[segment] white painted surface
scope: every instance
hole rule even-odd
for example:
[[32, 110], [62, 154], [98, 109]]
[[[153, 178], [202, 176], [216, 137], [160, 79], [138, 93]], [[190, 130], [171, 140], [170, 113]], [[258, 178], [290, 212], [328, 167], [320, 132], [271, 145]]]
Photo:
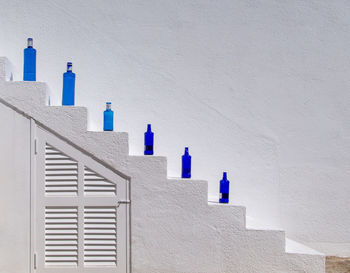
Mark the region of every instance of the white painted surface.
[[35, 125], [32, 136], [32, 141], [36, 139], [37, 153], [33, 156], [35, 164], [34, 170], [36, 178], [34, 184], [35, 189], [33, 197], [35, 221], [33, 231], [35, 239], [33, 248], [37, 258], [37, 273], [81, 273], [127, 273], [130, 267], [129, 238], [130, 223], [129, 212], [129, 182], [124, 178], [90, 158], [80, 151], [43, 129]]
[[180, 155], [187, 144], [193, 156], [193, 177], [209, 179], [209, 195], [215, 195], [222, 170], [227, 170], [232, 183], [231, 196], [234, 203], [247, 206], [248, 215], [287, 230], [289, 236], [331, 254], [350, 255], [350, 221], [348, 216], [349, 154], [349, 69], [349, 3], [341, 0], [333, 1], [230, 1], [113, 1], [47, 1], [1, 0], [0, 19], [0, 55], [6, 55], [15, 63], [15, 79], [20, 79], [22, 74], [22, 52], [27, 36], [33, 36], [35, 46], [38, 50], [38, 79], [49, 83], [52, 90], [52, 104], [60, 104], [62, 77], [66, 61], [72, 60], [77, 77], [77, 102], [90, 110], [89, 127], [96, 130], [102, 127], [102, 113], [105, 101], [111, 100], [116, 108], [116, 129], [130, 132], [130, 153], [141, 154], [146, 123], [151, 122], [156, 133], [156, 153], [169, 158], [169, 174], [175, 176], [180, 174]]
[[299, 243], [290, 239], [286, 238], [286, 251], [292, 253], [310, 254], [313, 255], [321, 255], [323, 254], [313, 249]]
[[30, 121], [19, 114], [0, 104], [0, 121], [3, 127], [1, 131], [0, 144], [0, 216], [0, 273], [17, 273], [21, 272], [25, 273], [29, 273], [30, 263], [30, 160]]
[[[318, 273], [324, 273], [324, 256], [290, 253], [285, 253], [285, 235], [283, 231], [275, 230], [246, 230], [245, 225], [245, 208], [237, 206], [216, 204], [208, 204], [207, 199], [208, 190], [206, 181], [167, 179], [167, 163], [166, 158], [162, 157], [129, 156], [125, 154], [127, 142], [116, 141], [108, 135], [99, 134], [101, 140], [109, 149], [99, 149], [100, 143], [96, 141], [87, 140], [88, 133], [82, 131], [82, 127], [71, 126], [76, 123], [84, 125], [86, 117], [85, 112], [78, 108], [75, 116], [71, 108], [63, 107], [58, 108], [45, 106], [45, 97], [46, 91], [41, 83], [2, 83], [0, 85], [0, 102], [34, 119], [44, 127], [88, 156], [92, 160], [109, 164], [118, 171], [125, 174], [130, 178], [131, 212], [131, 254], [132, 272], [139, 273], [151, 272], [160, 273], [256, 273], [295, 273], [299, 272]], [[116, 138], [120, 140], [126, 139], [124, 134], [115, 133]], [[57, 117], [66, 117], [66, 123], [64, 127], [60, 126], [63, 121]]]

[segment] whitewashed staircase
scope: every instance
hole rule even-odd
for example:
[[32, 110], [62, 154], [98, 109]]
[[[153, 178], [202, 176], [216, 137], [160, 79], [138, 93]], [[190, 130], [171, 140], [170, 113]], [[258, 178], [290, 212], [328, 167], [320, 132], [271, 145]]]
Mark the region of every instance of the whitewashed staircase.
[[294, 273], [298, 272], [325, 273], [324, 256], [320, 254], [286, 253], [285, 232], [276, 230], [254, 230], [246, 228], [246, 215], [244, 207], [208, 203], [207, 181], [167, 179], [167, 162], [165, 157], [151, 156], [130, 156], [128, 152], [128, 133], [106, 132], [87, 132], [87, 110], [83, 107], [67, 107], [47, 106], [48, 98], [48, 88], [45, 83], [35, 82], [11, 82], [11, 66], [6, 58], [0, 58], [0, 103], [27, 117], [36, 121], [39, 125], [100, 163], [116, 170], [130, 179], [131, 221], [131, 272], [136, 273], [243, 273], [247, 272], [258, 273]]

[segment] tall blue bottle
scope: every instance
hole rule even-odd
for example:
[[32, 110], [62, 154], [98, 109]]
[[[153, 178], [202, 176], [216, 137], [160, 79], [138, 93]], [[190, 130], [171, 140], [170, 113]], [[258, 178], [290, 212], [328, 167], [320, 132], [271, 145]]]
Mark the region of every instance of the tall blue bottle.
[[189, 151], [188, 147], [185, 147], [185, 151], [183, 156], [182, 157], [182, 178], [191, 178], [191, 156], [189, 155]]
[[113, 127], [114, 123], [113, 121], [114, 113], [111, 109], [111, 102], [107, 102], [106, 105], [106, 110], [104, 112], [104, 131], [113, 131]]
[[24, 49], [24, 67], [23, 80], [26, 81], [36, 81], [36, 49], [33, 48], [33, 40], [32, 38], [28, 38], [27, 41], [27, 48]]
[[67, 73], [66, 71], [63, 75], [63, 90], [62, 101], [62, 105], [67, 106], [74, 106], [75, 102], [75, 73], [72, 72], [72, 64], [73, 63], [69, 62], [67, 64]]
[[151, 129], [151, 124], [148, 124], [147, 126], [147, 130], [144, 135], [144, 144], [145, 146], [144, 151], [144, 155], [153, 155], [154, 153], [154, 134]]
[[231, 181], [227, 180], [227, 173], [225, 172], [224, 171], [222, 180], [220, 182], [220, 197], [219, 202], [222, 203], [229, 203], [229, 186], [230, 182]]

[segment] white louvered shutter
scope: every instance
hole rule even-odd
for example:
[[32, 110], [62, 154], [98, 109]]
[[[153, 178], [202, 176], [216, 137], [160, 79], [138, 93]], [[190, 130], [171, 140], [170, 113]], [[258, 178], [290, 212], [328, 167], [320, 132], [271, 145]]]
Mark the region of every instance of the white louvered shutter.
[[78, 192], [78, 163], [62, 153], [47, 143], [46, 142], [45, 149], [45, 191], [46, 195], [59, 196], [77, 196]]
[[86, 167], [85, 166], [84, 173], [84, 191], [85, 195], [96, 196], [115, 196], [116, 194], [116, 185], [102, 177], [93, 171]]
[[64, 266], [71, 267], [78, 267], [78, 211], [77, 207], [49, 207], [45, 207], [45, 264], [50, 267], [60, 267]]
[[35, 220], [33, 225], [35, 245], [33, 249], [34, 260], [33, 265], [35, 272], [44, 273], [50, 272], [57, 273], [75, 273], [79, 272], [104, 273], [127, 273], [129, 266], [129, 240], [128, 223], [129, 219], [128, 210], [128, 183], [126, 179], [95, 161], [90, 157], [52, 134], [37, 127], [36, 132], [36, 151], [34, 167], [35, 171], [34, 196], [35, 200], [34, 211]]
[[117, 240], [116, 211], [116, 207], [84, 207], [84, 263], [88, 266], [115, 266], [117, 263], [117, 249], [116, 244]]

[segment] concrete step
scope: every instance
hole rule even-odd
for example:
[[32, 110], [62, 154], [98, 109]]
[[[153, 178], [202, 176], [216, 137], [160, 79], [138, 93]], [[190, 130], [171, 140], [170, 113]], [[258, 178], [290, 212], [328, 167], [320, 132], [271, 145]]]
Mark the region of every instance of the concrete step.
[[239, 231], [241, 230], [246, 231], [246, 208], [242, 206], [237, 206], [229, 204], [221, 204], [217, 202], [212, 202], [208, 202], [208, 207], [207, 216], [213, 224], [219, 227], [224, 228], [229, 228], [229, 232], [231, 233], [235, 230]]
[[129, 144], [128, 133], [122, 132], [87, 131], [79, 137], [82, 139], [81, 148], [87, 149], [95, 156], [99, 158], [104, 158], [104, 161], [114, 167], [121, 166], [126, 160], [126, 158], [129, 154]]
[[315, 255], [324, 255], [324, 254], [313, 249], [307, 246], [295, 241], [288, 238], [286, 238], [286, 246], [285, 251], [288, 253], [302, 254]]
[[175, 199], [180, 203], [188, 207], [196, 207], [203, 210], [207, 207], [208, 185], [207, 181], [190, 179], [168, 178], [166, 182], [166, 186], [167, 190], [172, 192], [171, 196]]
[[87, 130], [87, 115], [88, 115], [86, 107], [70, 106], [47, 106], [40, 109], [36, 112], [32, 111], [32, 117], [44, 126], [48, 126], [56, 132], [58, 132], [63, 135], [71, 135], [70, 139], [74, 142], [74, 139], [78, 140]]
[[283, 270], [285, 270], [282, 272], [302, 273], [306, 272], [307, 273], [325, 273], [325, 256], [323, 255], [300, 254], [294, 253], [285, 253], [281, 259], [282, 261], [280, 264], [284, 266]]
[[16, 82], [0, 81], [0, 97], [5, 103], [13, 108], [19, 109], [23, 113], [28, 114], [34, 112], [39, 108], [48, 105], [49, 97], [49, 90], [48, 86], [44, 83], [38, 82]]

